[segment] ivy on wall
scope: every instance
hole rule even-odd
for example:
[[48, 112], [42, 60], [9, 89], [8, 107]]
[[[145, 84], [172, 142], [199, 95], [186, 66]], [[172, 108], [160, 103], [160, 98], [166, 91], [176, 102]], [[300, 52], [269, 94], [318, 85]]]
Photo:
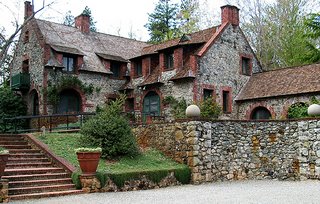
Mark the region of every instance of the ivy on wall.
[[88, 85], [84, 83], [79, 79], [75, 76], [71, 76], [69, 77], [61, 77], [58, 83], [56, 84], [49, 84], [47, 88], [47, 96], [48, 102], [54, 106], [56, 106], [59, 102], [60, 99], [59, 94], [61, 90], [68, 88], [77, 87], [85, 93], [90, 95], [93, 93], [94, 89], [93, 83]]

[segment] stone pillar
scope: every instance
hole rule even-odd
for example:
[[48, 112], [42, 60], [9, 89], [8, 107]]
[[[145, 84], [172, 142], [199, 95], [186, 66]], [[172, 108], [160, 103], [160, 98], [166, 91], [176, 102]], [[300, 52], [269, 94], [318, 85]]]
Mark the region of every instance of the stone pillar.
[[90, 193], [99, 192], [99, 191], [101, 188], [101, 184], [100, 182], [95, 175], [91, 176], [87, 176], [81, 175], [80, 177], [80, 181], [82, 186], [82, 190], [86, 193]]
[[1, 179], [0, 182], [0, 202], [7, 202], [9, 201], [8, 190], [8, 184], [9, 180], [7, 179]]

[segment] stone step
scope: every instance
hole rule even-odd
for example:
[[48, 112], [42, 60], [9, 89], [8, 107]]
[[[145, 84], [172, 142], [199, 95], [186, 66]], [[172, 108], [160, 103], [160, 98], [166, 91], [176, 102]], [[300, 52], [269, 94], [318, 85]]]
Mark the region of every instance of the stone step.
[[21, 140], [14, 141], [10, 141], [6, 140], [7, 141], [1, 141], [0, 139], [0, 146], [5, 145], [27, 145], [29, 144], [25, 141]]
[[14, 169], [6, 168], [4, 174], [5, 176], [14, 175], [34, 174], [49, 173], [61, 173], [65, 172], [65, 170], [61, 168], [57, 167], [47, 167], [45, 168], [30, 168], [18, 169]]
[[72, 179], [70, 178], [59, 178], [55, 179], [50, 179], [36, 180], [18, 181], [10, 181], [9, 184], [9, 188], [27, 187], [36, 186], [56, 185], [65, 184], [72, 184]]
[[23, 153], [40, 153], [40, 150], [34, 149], [11, 149], [9, 150], [10, 154]]
[[15, 158], [9, 157], [7, 164], [23, 163], [30, 163], [45, 162], [49, 162], [49, 159], [45, 157], [41, 157], [37, 158], [37, 157], [32, 158], [26, 157], [28, 158], [23, 157], [25, 158]]
[[21, 158], [19, 159], [24, 158], [40, 158], [44, 157], [44, 154], [40, 153], [18, 153], [20, 152], [16, 153], [12, 152], [11, 153], [9, 157], [9, 161], [12, 158]]
[[23, 194], [17, 195], [13, 195], [9, 196], [9, 199], [12, 200], [31, 199], [41, 198], [48, 197], [53, 197], [69, 195], [71, 195], [85, 193], [81, 190], [68, 190], [66, 191], [48, 192], [41, 193]]
[[39, 162], [29, 163], [31, 162], [24, 163], [26, 162], [22, 163], [18, 163], [18, 162], [16, 163], [7, 163], [6, 168], [13, 169], [31, 168], [46, 167], [52, 167], [52, 162]]
[[16, 135], [5, 135], [1, 134], [0, 136], [0, 140], [23, 140], [24, 138], [24, 136]]
[[50, 173], [32, 174], [28, 174], [14, 175], [2, 176], [3, 179], [7, 179], [10, 181], [23, 181], [40, 180], [51, 179], [66, 178], [70, 178], [71, 176], [71, 175], [65, 172], [61, 173]]
[[0, 145], [1, 146], [9, 150], [10, 151], [12, 149], [31, 149], [31, 146], [29, 145]]
[[39, 186], [23, 187], [13, 188], [9, 188], [9, 195], [27, 194], [36, 193], [48, 192], [59, 191], [73, 190], [75, 189], [75, 185], [73, 184], [60, 184], [58, 185], [53, 185]]

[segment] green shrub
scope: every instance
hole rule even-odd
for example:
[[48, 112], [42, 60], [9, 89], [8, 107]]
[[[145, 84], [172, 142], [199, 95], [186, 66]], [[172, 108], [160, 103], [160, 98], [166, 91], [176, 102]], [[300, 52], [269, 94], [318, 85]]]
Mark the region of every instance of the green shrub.
[[77, 172], [73, 172], [71, 176], [73, 184], [74, 183], [76, 187], [76, 189], [81, 189], [82, 187], [81, 183], [80, 178], [81, 173]]
[[99, 172], [96, 172], [96, 176], [99, 181], [100, 181], [101, 187], [104, 187], [105, 186], [108, 179], [108, 177], [105, 173], [101, 172], [97, 171]]
[[307, 110], [309, 106], [308, 103], [298, 103], [291, 105], [288, 110], [288, 117], [289, 119], [298, 118], [304, 118], [308, 117], [308, 113]]
[[177, 169], [174, 171], [176, 179], [183, 184], [189, 184], [191, 179], [191, 172], [190, 168], [186, 166], [187, 167]]
[[120, 113], [125, 100], [126, 98], [122, 97], [114, 101], [107, 105], [98, 112], [95, 116], [91, 118], [85, 123], [81, 129], [81, 135], [80, 142], [82, 146], [89, 147], [102, 147], [102, 157], [115, 157], [128, 155], [129, 156], [136, 156], [138, 153], [138, 147], [128, 122]]
[[[26, 104], [21, 97], [17, 95], [8, 87], [0, 87], [0, 121], [4, 119], [5, 118], [11, 118], [17, 116], [23, 116], [27, 114], [27, 106]], [[21, 128], [26, 126], [26, 121], [24, 121], [20, 120], [19, 122], [18, 120], [17, 128]], [[5, 129], [13, 129], [13, 128], [12, 124], [7, 124]], [[4, 131], [4, 125], [0, 123], [0, 132]]]
[[171, 112], [176, 119], [186, 118], [185, 111], [188, 105], [187, 104], [185, 99], [183, 98], [180, 100], [175, 99], [173, 96], [167, 96], [163, 99], [163, 103], [166, 104], [170, 105], [171, 109]]
[[211, 98], [207, 98], [209, 99], [206, 99], [200, 104], [201, 116], [207, 118], [212, 119], [216, 119], [221, 115], [222, 111], [221, 106], [217, 104], [215, 100]]

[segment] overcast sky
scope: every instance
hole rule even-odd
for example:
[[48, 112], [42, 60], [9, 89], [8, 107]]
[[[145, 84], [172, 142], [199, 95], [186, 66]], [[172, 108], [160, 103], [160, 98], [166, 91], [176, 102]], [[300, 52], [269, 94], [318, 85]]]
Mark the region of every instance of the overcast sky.
[[[37, 18], [44, 19], [60, 23], [63, 22], [63, 16], [65, 16], [66, 12], [70, 10], [73, 15], [76, 16], [80, 14], [87, 5], [91, 9], [93, 18], [97, 22], [96, 26], [99, 32], [101, 32], [123, 36], [127, 36], [131, 29], [137, 35], [137, 39], [148, 40], [148, 32], [144, 26], [147, 22], [149, 13], [153, 11], [158, 0], [44, 0], [46, 5], [47, 4], [54, 2], [49, 8], [47, 8], [36, 16]], [[21, 22], [23, 21], [24, 5], [24, 0], [0, 0], [0, 13], [1, 11], [0, 25], [6, 27], [6, 30], [10, 30], [12, 26], [11, 22], [15, 17]], [[204, 9], [208, 9], [210, 14], [212, 11], [212, 16], [216, 16], [220, 15], [220, 6], [225, 5], [225, 0], [200, 0], [203, 4]], [[34, 0], [35, 10], [42, 8], [43, 0], [38, 0]]]

